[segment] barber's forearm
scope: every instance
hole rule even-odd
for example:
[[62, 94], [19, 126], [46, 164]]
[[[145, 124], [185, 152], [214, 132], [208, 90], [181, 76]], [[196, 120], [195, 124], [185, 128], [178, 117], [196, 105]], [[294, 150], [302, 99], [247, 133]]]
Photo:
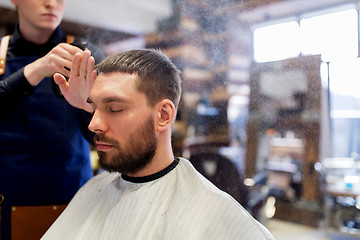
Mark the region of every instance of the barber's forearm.
[[34, 90], [33, 86], [28, 82], [24, 74], [24, 69], [22, 68], [16, 72], [7, 77], [7, 78], [0, 80], [0, 95], [2, 99], [5, 97], [19, 97], [17, 98], [25, 97], [31, 94]]
[[6, 118], [11, 112], [16, 111], [25, 98], [26, 98], [33, 93], [34, 89], [28, 82], [25, 77], [23, 73], [23, 69], [22, 68], [5, 79], [0, 80], [0, 107], [1, 111], [0, 115], [0, 119]]

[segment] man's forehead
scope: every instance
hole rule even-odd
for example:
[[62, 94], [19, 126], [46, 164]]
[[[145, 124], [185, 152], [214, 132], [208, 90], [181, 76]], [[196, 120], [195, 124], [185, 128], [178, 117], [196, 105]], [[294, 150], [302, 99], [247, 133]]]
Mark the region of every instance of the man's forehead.
[[118, 86], [128, 86], [128, 87], [137, 85], [136, 84], [137, 76], [136, 74], [130, 74], [122, 72], [118, 72], [104, 73], [101, 72], [97, 77], [95, 81], [94, 85], [98, 85], [98, 87], [108, 88], [112, 88]]
[[106, 102], [113, 101], [123, 101], [125, 98], [124, 94], [125, 94], [121, 89], [114, 87], [116, 86], [105, 84], [99, 84], [95, 85], [94, 83], [94, 85], [90, 92], [89, 97], [92, 101], [101, 101], [103, 102], [108, 101]]
[[91, 90], [89, 95], [89, 99], [93, 102], [97, 101], [106, 102], [111, 102], [115, 101], [120, 102], [127, 102], [129, 98], [133, 98], [134, 95], [141, 94], [138, 90], [136, 86], [136, 80], [137, 76], [133, 74], [124, 73], [120, 72], [114, 72], [112, 73], [100, 73], [96, 79], [94, 84]]

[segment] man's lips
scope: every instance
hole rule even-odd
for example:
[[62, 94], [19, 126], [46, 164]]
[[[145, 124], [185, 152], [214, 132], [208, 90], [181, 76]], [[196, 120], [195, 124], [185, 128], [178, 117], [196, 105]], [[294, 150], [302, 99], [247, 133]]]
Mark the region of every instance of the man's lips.
[[97, 142], [95, 143], [96, 145], [96, 149], [99, 151], [108, 151], [112, 149], [113, 147], [114, 149], [114, 146], [110, 144], [102, 142]]

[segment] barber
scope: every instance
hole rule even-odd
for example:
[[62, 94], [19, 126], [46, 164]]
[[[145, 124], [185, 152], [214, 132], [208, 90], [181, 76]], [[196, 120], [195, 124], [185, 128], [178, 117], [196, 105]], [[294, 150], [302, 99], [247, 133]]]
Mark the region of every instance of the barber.
[[[75, 45], [84, 41], [75, 39], [73, 45], [67, 43], [66, 35], [60, 30], [59, 26], [62, 21], [66, 0], [11, 0], [17, 9], [19, 23], [9, 39], [2, 41], [0, 48], [8, 44], [2, 71], [0, 68], [0, 126], [0, 194], [5, 198], [1, 207], [1, 240], [7, 240], [11, 238], [10, 230], [11, 206], [39, 206], [46, 205], [67, 204], [82, 185], [93, 176], [89, 155], [93, 135], [87, 128], [91, 118], [90, 114], [83, 110], [70, 106], [58, 90], [52, 79], [53, 73], [60, 73], [66, 77], [69, 75], [73, 57], [76, 53], [82, 53], [84, 49]], [[99, 62], [104, 56], [100, 50], [88, 44], [82, 48], [88, 48]]]

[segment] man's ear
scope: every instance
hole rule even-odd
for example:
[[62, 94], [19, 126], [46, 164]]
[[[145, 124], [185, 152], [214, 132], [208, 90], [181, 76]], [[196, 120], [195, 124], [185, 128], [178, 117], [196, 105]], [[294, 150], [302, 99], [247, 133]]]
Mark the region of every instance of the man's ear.
[[168, 99], [165, 99], [161, 101], [156, 105], [157, 113], [155, 121], [155, 127], [157, 132], [160, 132], [170, 127], [170, 129], [172, 124], [175, 120], [176, 114], [176, 109], [173, 103], [173, 102]]

